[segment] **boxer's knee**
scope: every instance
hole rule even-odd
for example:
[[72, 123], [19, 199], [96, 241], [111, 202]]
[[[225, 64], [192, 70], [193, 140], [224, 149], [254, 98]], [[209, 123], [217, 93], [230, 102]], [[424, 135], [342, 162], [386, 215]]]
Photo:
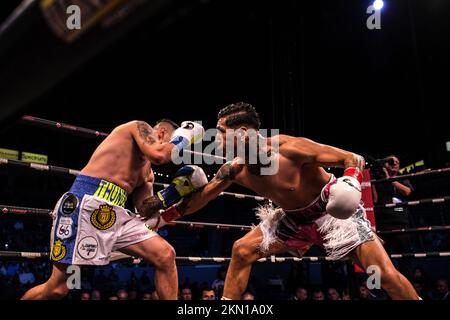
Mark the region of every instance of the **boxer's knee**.
[[394, 290], [398, 287], [399, 287], [403, 286], [401, 282], [402, 278], [399, 272], [392, 266], [388, 266], [390, 267], [386, 267], [381, 270], [381, 286], [387, 291]]
[[175, 250], [171, 245], [167, 244], [164, 249], [159, 251], [152, 259], [150, 259], [153, 264], [155, 268], [164, 269], [172, 267], [175, 265], [175, 260], [176, 254]]
[[245, 264], [250, 263], [252, 263], [258, 260], [258, 254], [257, 250], [255, 246], [253, 246], [244, 239], [238, 239], [233, 245], [232, 252], [232, 256], [237, 262]]
[[57, 285], [49, 285], [47, 282], [46, 287], [46, 294], [48, 299], [53, 300], [58, 300], [62, 299], [69, 293], [69, 289], [65, 283], [61, 283]]

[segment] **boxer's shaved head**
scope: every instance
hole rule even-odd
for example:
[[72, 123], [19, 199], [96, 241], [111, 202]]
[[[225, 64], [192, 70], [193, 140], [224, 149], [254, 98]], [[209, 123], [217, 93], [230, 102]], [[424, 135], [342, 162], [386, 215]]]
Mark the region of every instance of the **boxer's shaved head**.
[[261, 124], [259, 115], [254, 107], [250, 104], [242, 102], [231, 104], [225, 107], [219, 111], [218, 118], [219, 119], [225, 118], [225, 125], [230, 128], [237, 128], [244, 125], [250, 128], [254, 129], [259, 130]]
[[179, 125], [173, 121], [169, 119], [163, 118], [165, 119], [161, 119], [156, 122], [155, 127], [156, 128], [160, 125], [170, 125], [174, 130], [180, 127], [179, 126]]
[[154, 127], [155, 132], [156, 131], [158, 139], [163, 142], [167, 142], [169, 141], [171, 137], [173, 132], [179, 127], [179, 125], [173, 121], [169, 119], [162, 119], [157, 121]]

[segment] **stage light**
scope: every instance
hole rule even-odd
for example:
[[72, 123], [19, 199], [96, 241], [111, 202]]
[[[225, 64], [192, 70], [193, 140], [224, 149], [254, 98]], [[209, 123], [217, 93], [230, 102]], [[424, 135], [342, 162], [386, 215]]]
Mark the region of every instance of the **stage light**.
[[381, 0], [375, 0], [373, 4], [375, 10], [381, 10], [384, 6], [384, 2]]

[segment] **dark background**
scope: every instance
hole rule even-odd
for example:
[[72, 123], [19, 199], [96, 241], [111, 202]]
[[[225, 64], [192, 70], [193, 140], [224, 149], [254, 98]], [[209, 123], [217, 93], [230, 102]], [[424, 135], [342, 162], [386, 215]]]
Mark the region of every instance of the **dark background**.
[[[16, 116], [26, 113], [50, 119], [106, 131], [123, 122], [134, 119], [142, 119], [153, 122], [162, 117], [169, 117], [179, 122], [188, 119], [202, 120], [206, 127], [214, 126], [218, 109], [231, 102], [246, 101], [254, 104], [261, 114], [264, 128], [277, 128], [286, 133], [305, 136], [318, 141], [376, 157], [397, 153], [405, 165], [424, 158], [429, 167], [442, 167], [449, 161], [444, 142], [450, 139], [445, 111], [450, 101], [447, 95], [450, 48], [450, 4], [445, 1], [386, 1], [382, 13], [382, 30], [367, 30], [366, 25], [366, 9], [371, 1], [242, 1], [209, 1], [169, 21], [146, 21], [104, 50], [38, 99], [27, 105]], [[80, 165], [86, 161], [94, 146], [80, 150], [79, 145], [65, 142], [57, 147], [63, 148], [64, 159], [52, 155], [55, 144], [45, 145], [45, 131], [21, 129], [20, 134], [3, 126], [2, 147], [20, 148], [29, 142], [33, 149], [51, 154], [50, 161], [63, 165]], [[15, 1], [7, 1], [0, 10], [5, 17]], [[29, 56], [20, 65], [40, 63]], [[42, 75], [34, 73], [35, 83], [39, 82]], [[14, 123], [14, 116], [8, 119], [8, 123]], [[17, 74], [15, 81], [25, 75]], [[30, 49], [38, 49], [39, 43]]]
[[[107, 132], [116, 126], [129, 120], [140, 119], [153, 123], [163, 117], [180, 122], [184, 120], [202, 120], [206, 129], [215, 126], [218, 109], [230, 103], [245, 101], [253, 104], [260, 113], [264, 128], [277, 128], [283, 133], [301, 136], [376, 158], [396, 153], [404, 166], [423, 159], [427, 168], [439, 168], [450, 165], [449, 153], [445, 148], [445, 142], [450, 140], [447, 111], [450, 101], [448, 93], [450, 64], [450, 2], [442, 0], [407, 0], [385, 1], [380, 30], [368, 30], [366, 9], [372, 1], [329, 0], [313, 1], [296, 1], [217, 0], [205, 1], [189, 10], [170, 14], [144, 21], [77, 67], [56, 84], [48, 83], [48, 89], [2, 120], [0, 128], [0, 147], [47, 154], [52, 165], [81, 169], [100, 141], [33, 127], [18, 122], [19, 116], [26, 114]], [[47, 54], [57, 60], [62, 59], [57, 49], [73, 50], [73, 61], [82, 51], [83, 40], [90, 38], [88, 33], [70, 48], [54, 37], [37, 16], [31, 27], [12, 40], [0, 37], [0, 108], [8, 107], [3, 101], [16, 102], [61, 70], [44, 58]], [[0, 204], [50, 208], [73, 179], [51, 177], [46, 173], [0, 169]], [[241, 235], [168, 229], [166, 235], [175, 246], [179, 255], [229, 255], [233, 241]], [[257, 222], [253, 212], [254, 201], [235, 201], [222, 197], [189, 220], [245, 224]], [[49, 222], [25, 216], [25, 230], [35, 230], [18, 241], [14, 233], [1, 237], [0, 246], [9, 243], [9, 250], [47, 250]], [[425, 217], [415, 226], [448, 223], [448, 205], [444, 204], [431, 213], [428, 207], [418, 209], [418, 215]], [[416, 185], [416, 198], [447, 195], [448, 179], [439, 181], [447, 188], [437, 188], [434, 181]], [[20, 1], [0, 1], [0, 20], [5, 19]], [[12, 228], [17, 218], [4, 216], [1, 226]], [[432, 239], [424, 242], [429, 251], [437, 248]], [[155, 170], [170, 173], [175, 168], [168, 166]], [[236, 186], [229, 191], [250, 193]]]

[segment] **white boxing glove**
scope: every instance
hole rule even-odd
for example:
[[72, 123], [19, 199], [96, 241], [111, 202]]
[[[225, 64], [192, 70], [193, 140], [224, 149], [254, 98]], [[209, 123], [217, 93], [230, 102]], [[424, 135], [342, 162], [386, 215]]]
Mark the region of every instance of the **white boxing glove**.
[[174, 144], [179, 152], [180, 151], [190, 145], [198, 142], [202, 140], [205, 134], [205, 130], [204, 130], [203, 126], [195, 122], [189, 121], [185, 121], [181, 123], [181, 127], [177, 128], [174, 132], [170, 141], [170, 143]]
[[356, 211], [360, 205], [362, 193], [361, 194], [362, 171], [358, 168], [352, 167], [346, 169], [343, 176], [327, 184], [322, 190], [321, 195], [323, 200], [327, 203], [326, 208], [327, 213], [336, 218], [341, 219], [346, 219], [352, 216]]

